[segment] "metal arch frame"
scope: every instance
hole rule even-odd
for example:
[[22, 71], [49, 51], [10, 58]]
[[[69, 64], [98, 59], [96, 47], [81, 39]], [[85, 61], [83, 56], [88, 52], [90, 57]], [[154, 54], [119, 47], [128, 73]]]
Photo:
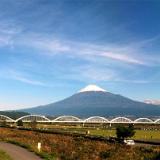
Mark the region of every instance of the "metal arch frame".
[[[62, 115], [64, 116], [60, 116], [52, 120], [52, 122], [80, 122], [81, 120], [81, 119], [75, 116], [70, 115], [72, 116], [68, 115]], [[67, 117], [75, 119], [75, 121], [73, 120], [74, 121], [70, 120], [66, 121], [62, 120], [58, 120], [62, 118], [67, 118]]]
[[[130, 119], [125, 117], [117, 117], [113, 119], [109, 122], [112, 123], [132, 123], [134, 122]], [[129, 122], [116, 122], [114, 121], [119, 119], [124, 119], [128, 121]]]
[[[81, 119], [75, 116], [70, 115], [66, 115], [60, 116], [52, 120], [51, 120], [48, 118], [42, 115], [38, 115], [35, 114], [31, 115], [26, 115], [19, 118], [15, 120], [5, 115], [0, 115], [0, 117], [4, 118], [6, 120], [4, 121], [11, 122], [16, 122], [20, 120], [23, 120], [25, 118], [32, 117], [36, 117], [44, 119], [45, 120], [39, 121], [36, 122], [72, 122], [87, 123], [87, 120], [88, 121], [92, 119], [97, 118], [104, 121], [104, 122], [97, 121], [93, 121], [93, 122], [92, 121], [88, 122], [89, 123], [135, 123], [135, 124], [138, 123], [142, 123], [146, 124], [149, 123], [159, 124], [160, 122], [160, 118], [159, 118], [155, 120], [154, 120], [147, 118], [138, 118], [132, 121], [132, 120], [126, 117], [117, 117], [109, 121], [107, 118], [99, 116], [92, 116], [88, 118], [84, 119]], [[71, 118], [74, 120], [67, 120], [69, 121], [62, 120], [58, 120], [61, 118]], [[122, 122], [124, 121], [119, 122], [121, 121], [114, 122], [119, 119], [123, 119], [126, 121]], [[146, 120], [146, 122], [142, 122], [139, 120]], [[28, 122], [32, 121], [30, 120], [31, 121], [26, 121]]]
[[[26, 115], [24, 116], [23, 116], [15, 120], [15, 122], [19, 122], [17, 121], [22, 120], [22, 122], [24, 118], [32, 117], [36, 117], [43, 118], [48, 122], [51, 120], [46, 117], [41, 115]], [[38, 121], [38, 122], [42, 122], [41, 121]], [[43, 122], [44, 122], [46, 121], [42, 121]]]
[[0, 115], [0, 117], [4, 117], [5, 118], [9, 121], [14, 122], [16, 120], [13, 120], [13, 119], [9, 117], [4, 115]]
[[[134, 119], [134, 123], [154, 123], [151, 119], [147, 118], [139, 118], [135, 120]], [[142, 122], [139, 120], [145, 120], [149, 122]]]
[[[84, 120], [84, 123], [97, 123], [96, 121], [93, 121], [93, 122], [88, 122], [90, 120], [95, 118], [98, 118], [105, 121], [100, 123], [110, 123], [108, 119], [106, 119], [105, 117], [101, 117], [101, 116], [92, 116], [92, 117], [90, 117]], [[98, 123], [99, 123], [99, 122]]]
[[160, 119], [157, 119], [153, 122], [157, 124], [158, 124], [158, 120], [160, 124]]

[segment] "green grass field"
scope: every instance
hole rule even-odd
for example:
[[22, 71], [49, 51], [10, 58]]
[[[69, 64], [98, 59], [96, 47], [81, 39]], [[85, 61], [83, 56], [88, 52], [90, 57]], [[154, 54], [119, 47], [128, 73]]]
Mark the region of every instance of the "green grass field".
[[148, 139], [152, 140], [150, 139], [156, 140], [160, 140], [160, 131], [154, 131], [146, 130], [148, 131], [142, 130], [136, 130], [136, 133], [134, 137], [136, 139]]
[[[62, 126], [58, 125], [56, 126], [52, 126], [53, 128], [51, 129], [58, 128], [56, 129], [61, 129], [65, 131], [76, 132], [80, 133], [84, 133], [85, 134], [89, 129], [90, 134], [92, 135], [96, 135], [108, 137], [110, 136], [111, 137], [115, 137], [116, 135], [116, 130], [114, 129], [109, 129], [95, 128], [97, 127], [93, 128], [94, 127], [90, 128], [78, 126], [77, 127], [73, 126]], [[160, 130], [143, 130], [137, 129], [133, 138], [133, 139], [144, 140], [151, 140], [155, 141], [156, 140], [160, 141]]]
[[[152, 130], [154, 131], [150, 130], [135, 130], [136, 132], [134, 137], [132, 138], [136, 139], [140, 139], [153, 140], [160, 140], [160, 131]], [[100, 130], [93, 129], [95, 130], [90, 130], [90, 134], [96, 135], [107, 136], [116, 136], [116, 131], [114, 130], [106, 130], [98, 129]]]
[[[114, 129], [104, 129], [96, 128], [98, 129], [94, 128], [74, 128], [66, 127], [65, 130], [68, 131], [83, 133], [84, 133], [89, 130], [90, 134], [93, 135], [97, 135], [109, 137], [109, 136], [111, 137], [115, 137], [116, 135], [116, 130]], [[135, 134], [133, 138], [133, 139], [144, 140], [159, 140], [160, 142], [160, 130], [135, 130]]]
[[5, 151], [0, 150], [0, 160], [12, 160], [9, 155], [4, 152]]

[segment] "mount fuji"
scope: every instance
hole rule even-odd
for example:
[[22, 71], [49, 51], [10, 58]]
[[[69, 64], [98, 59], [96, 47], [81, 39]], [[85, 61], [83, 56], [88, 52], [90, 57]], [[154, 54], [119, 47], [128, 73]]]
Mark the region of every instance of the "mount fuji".
[[85, 117], [97, 115], [100, 116], [142, 116], [140, 117], [149, 116], [160, 116], [160, 108], [155, 105], [151, 104], [147, 104], [145, 103], [132, 100], [123, 96], [111, 93], [95, 85], [88, 85], [88, 86], [80, 90], [80, 91], [73, 95], [61, 101], [41, 106], [34, 107], [21, 110], [32, 114], [53, 115], [57, 116], [60, 115], [73, 115], [81, 117]]

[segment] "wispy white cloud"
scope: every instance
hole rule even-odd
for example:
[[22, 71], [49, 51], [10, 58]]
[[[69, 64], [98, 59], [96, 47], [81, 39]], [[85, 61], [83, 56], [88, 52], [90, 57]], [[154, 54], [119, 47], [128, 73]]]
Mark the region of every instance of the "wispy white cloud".
[[73, 80], [90, 83], [106, 82], [119, 83], [137, 84], [153, 84], [151, 83], [159, 84], [160, 82], [156, 79], [145, 78], [133, 75], [132, 76], [132, 72], [128, 75], [131, 75], [128, 77], [124, 71], [124, 73], [117, 69], [112, 67], [108, 67], [98, 66], [92, 64], [90, 65], [76, 66], [71, 69], [70, 70], [69, 72], [61, 74], [62, 75], [58, 78], [68, 81], [66, 80]]
[[129, 55], [121, 54], [114, 53], [110, 52], [103, 52], [105, 53], [101, 53], [100, 55], [106, 57], [116, 60], [128, 63], [130, 63], [142, 65], [146, 65], [146, 64], [143, 60], [136, 58], [133, 57]]
[[10, 23], [8, 24], [4, 23], [3, 25], [1, 22], [0, 27], [0, 47], [7, 46], [12, 46], [10, 47], [17, 46], [29, 47], [34, 48], [40, 50], [40, 53], [44, 53], [48, 55], [62, 54], [67, 54], [71, 56], [77, 56], [80, 58], [92, 59], [94, 57], [100, 57], [106, 59], [110, 59], [116, 62], [119, 61], [117, 62], [139, 65], [154, 65], [158, 58], [155, 55], [154, 59], [153, 56], [147, 55], [143, 49], [144, 48], [151, 44], [152, 45], [155, 41], [159, 40], [160, 36], [159, 35], [157, 36], [142, 40], [138, 40], [134, 42], [129, 42], [131, 43], [120, 45], [122, 44], [111, 43], [105, 42], [107, 43], [102, 45], [94, 43], [73, 41], [61, 39], [58, 38], [53, 35], [48, 35], [40, 33], [30, 32], [24, 32], [23, 34], [23, 27], [19, 27], [11, 25]]
[[20, 44], [21, 44], [33, 47], [34, 48], [40, 49], [41, 50], [46, 51], [52, 54], [52, 55], [56, 53], [67, 52], [72, 50], [69, 45], [66, 44], [57, 39], [45, 38], [33, 35], [35, 36], [31, 37], [33, 36], [29, 37], [25, 37], [23, 42], [20, 42]]
[[[118, 64], [125, 65], [121, 67], [132, 66], [146, 66], [159, 65], [159, 60], [157, 57], [158, 55], [155, 56], [147, 55], [143, 50], [144, 47], [157, 40], [159, 37], [155, 37], [141, 41], [129, 44], [123, 45], [107, 43], [102, 45], [96, 43], [92, 44], [87, 42], [79, 42], [75, 41], [63, 40], [57, 38], [50, 35], [46, 35], [37, 33], [29, 33], [19, 34], [22, 30], [18, 29], [14, 29], [4, 28], [0, 26], [0, 41], [1, 45], [6, 46], [10, 46], [19, 47], [29, 47], [32, 49], [38, 49], [37, 53], [44, 54], [44, 56], [54, 56], [60, 54], [67, 56], [71, 56], [78, 59], [84, 59], [88, 61], [92, 64], [91, 67], [81, 67], [82, 73], [77, 66], [74, 71], [68, 75], [73, 79], [80, 76], [89, 81], [112, 81], [116, 82], [137, 83], [149, 83], [152, 81], [144, 80], [131, 80], [122, 75], [118, 73], [120, 72], [110, 66], [110, 70], [105, 66], [105, 62], [109, 64], [111, 62], [112, 65], [115, 66]], [[21, 74], [12, 74], [11, 78], [21, 82], [31, 84], [33, 85], [46, 86], [43, 82], [35, 80], [31, 77]], [[94, 64], [99, 63], [102, 62], [101, 68]]]
[[5, 69], [1, 70], [1, 72], [0, 76], [4, 78], [10, 79], [22, 82], [23, 83], [29, 84], [32, 85], [41, 86], [48, 87], [48, 85], [40, 81], [36, 80], [35, 80], [31, 78], [26, 74], [24, 72], [20, 72], [15, 70], [9, 69]]
[[22, 45], [32, 47], [42, 51], [42, 52], [46, 54], [51, 56], [57, 54], [65, 54], [69, 56], [73, 56], [85, 59], [85, 58], [89, 60], [89, 58], [91, 59], [94, 57], [98, 57], [103, 58], [107, 60], [112, 60], [116, 62], [119, 61], [117, 62], [139, 65], [150, 65], [154, 64], [154, 60], [157, 61], [157, 58], [152, 58], [152, 62], [150, 59], [150, 56], [145, 54], [145, 52], [140, 48], [142, 47], [143, 48], [145, 44], [146, 46], [157, 38], [151, 38], [151, 40], [145, 40], [145, 42], [140, 41], [141, 45], [136, 45], [138, 43], [137, 41], [135, 45], [132, 44], [121, 45], [115, 44], [105, 43], [107, 44], [100, 45], [88, 43], [77, 42], [66, 40], [61, 40], [57, 38], [53, 38], [48, 36], [37, 34], [27, 34], [29, 35], [24, 35], [18, 39], [15, 43], [15, 45]]
[[11, 45], [12, 41], [11, 42], [11, 37], [9, 36], [0, 35], [0, 47]]
[[[140, 51], [142, 46], [146, 45], [154, 41], [157, 37], [150, 40], [145, 40], [143, 43], [142, 41], [140, 46], [132, 44], [128, 45], [124, 45], [120, 46], [121, 45], [107, 43], [106, 45], [102, 45], [87, 43], [69, 41], [56, 39], [49, 36], [38, 34], [29, 33], [22, 36], [16, 37], [16, 39], [12, 38], [13, 43], [12, 44], [16, 48], [17, 44], [19, 46], [30, 47], [38, 50], [37, 54], [38, 53], [43, 54], [46, 56], [54, 56], [60, 54], [67, 56], [72, 56], [75, 58], [88, 60], [92, 65], [84, 66], [80, 63], [80, 67], [74, 66], [75, 70], [70, 72], [65, 78], [73, 79], [77, 79], [81, 76], [82, 81], [94, 81], [92, 82], [101, 81], [109, 81], [127, 83], [134, 83], [141, 84], [154, 82], [153, 81], [145, 79], [145, 80], [141, 79], [137, 79], [133, 80], [133, 75], [131, 79], [120, 72], [122, 71], [117, 71], [117, 68], [112, 67], [108, 68], [105, 65], [105, 60], [107, 64], [110, 60], [113, 66], [117, 66], [117, 64], [124, 64], [121, 69], [126, 68], [126, 65], [130, 66], [134, 66], [139, 65], [143, 66], [158, 65], [154, 63], [157, 62], [157, 58], [153, 57], [149, 59], [149, 57], [143, 53], [139, 55], [135, 53]], [[14, 74], [12, 73], [10, 78], [26, 83], [33, 85], [48, 86], [42, 82], [35, 80], [31, 77], [22, 74]], [[19, 33], [18, 31], [10, 30], [6, 31], [6, 30], [2, 31], [12, 36]], [[97, 63], [101, 63], [103, 64], [98, 67]], [[66, 73], [61, 73], [64, 74]]]
[[147, 47], [149, 45], [153, 45], [155, 42], [160, 40], [160, 34], [157, 35], [147, 39], [140, 40], [134, 41], [130, 43], [130, 47], [135, 48], [140, 48]]
[[[91, 83], [104, 82], [108, 82], [117, 83], [117, 82], [121, 83], [125, 83], [142, 84], [153, 83], [153, 82], [154, 81], [143, 79], [134, 79], [128, 78], [123, 74], [117, 70], [111, 67], [109, 68], [103, 68], [102, 66], [98, 67], [93, 65], [83, 65], [85, 66], [78, 67], [74, 67], [71, 71], [70, 73], [64, 74], [62, 75], [64, 76], [60, 78], [67, 79], [77, 80], [79, 81]], [[154, 82], [154, 83], [158, 83], [159, 82]]]
[[109, 81], [114, 80], [118, 75], [118, 74], [115, 70], [111, 69], [97, 68], [99, 67], [92, 66], [86, 65], [88, 66], [77, 67], [72, 70], [72, 74], [67, 76], [70, 76], [68, 77], [72, 76], [72, 77], [77, 79], [78, 80], [92, 82]]
[[12, 79], [25, 83], [33, 85], [43, 86], [47, 86], [42, 82], [38, 81], [29, 79], [24, 77], [18, 76], [15, 76], [11, 77]]
[[15, 36], [21, 32], [21, 29], [16, 27], [9, 27], [8, 24], [2, 24], [1, 22], [0, 27], [0, 47], [8, 46], [12, 47], [13, 46], [13, 42], [15, 42]]
[[134, 79], [135, 80], [131, 79], [119, 78], [118, 78], [114, 80], [114, 82], [118, 82], [127, 83], [142, 84], [153, 83], [152, 81], [146, 80], [142, 80], [136, 79], [138, 80]]

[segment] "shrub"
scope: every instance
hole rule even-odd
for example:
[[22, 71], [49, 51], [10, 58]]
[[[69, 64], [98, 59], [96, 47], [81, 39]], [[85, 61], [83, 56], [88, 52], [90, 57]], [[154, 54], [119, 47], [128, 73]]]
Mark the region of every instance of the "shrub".
[[23, 121], [22, 120], [18, 120], [17, 125], [18, 126], [23, 126]]
[[100, 158], [105, 159], [110, 157], [111, 155], [112, 154], [108, 151], [104, 151], [100, 152]]
[[160, 153], [158, 153], [154, 156], [153, 160], [160, 160]]
[[129, 125], [128, 127], [122, 126], [118, 126], [116, 129], [116, 134], [118, 139], [120, 140], [124, 140], [125, 138], [134, 136], [135, 132], [133, 125]]
[[153, 151], [153, 149], [152, 148], [148, 148], [140, 147], [140, 150], [144, 153], [152, 153]]
[[41, 153], [36, 153], [36, 154], [45, 160], [55, 160], [56, 159], [54, 154], [50, 154], [43, 152], [39, 152]]

